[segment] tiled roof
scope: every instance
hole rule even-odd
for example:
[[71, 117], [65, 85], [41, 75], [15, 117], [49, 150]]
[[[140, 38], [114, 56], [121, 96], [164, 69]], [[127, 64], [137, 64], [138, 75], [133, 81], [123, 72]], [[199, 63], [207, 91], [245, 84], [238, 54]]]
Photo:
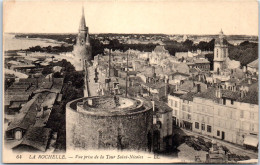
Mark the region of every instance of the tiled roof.
[[180, 72], [176, 72], [171, 74], [173, 76], [180, 75], [185, 76], [189, 76], [189, 74], [184, 73]]
[[165, 103], [161, 101], [155, 101], [155, 112], [158, 113], [165, 113], [173, 111], [172, 110], [172, 108], [171, 108]]
[[258, 59], [256, 59], [256, 60], [248, 64], [247, 65], [247, 66], [255, 68], [258, 68]]
[[14, 101], [28, 101], [30, 96], [31, 95], [5, 95], [5, 99], [7, 100]]
[[12, 121], [7, 129], [7, 131], [17, 128], [21, 128], [25, 130], [26, 130], [30, 127], [29, 126], [34, 124], [36, 120], [36, 117], [35, 119], [37, 112], [36, 107], [34, 103], [38, 95], [36, 95], [36, 96], [25, 104], [21, 109], [19, 114], [16, 118], [16, 120]]
[[210, 88], [208, 88], [206, 92], [203, 92], [195, 94], [196, 97], [199, 97], [209, 99], [215, 101], [219, 101], [219, 98], [217, 98], [215, 93], [216, 89], [212, 87]]
[[22, 102], [13, 102], [9, 108], [21, 108], [21, 106]]
[[231, 99], [236, 100], [240, 97], [240, 93], [238, 92], [236, 92], [228, 90], [221, 90], [222, 94], [222, 98], [223, 97]]
[[48, 142], [51, 134], [51, 130], [50, 128], [38, 127], [30, 127], [27, 131], [25, 135], [24, 136], [23, 141], [17, 146], [15, 148], [21, 145], [25, 145], [30, 146], [36, 149], [44, 152], [45, 150], [46, 152]]
[[165, 83], [161, 82], [157, 82], [155, 83], [142, 83], [146, 86], [154, 89], [161, 89], [159, 88], [165, 87]]
[[251, 83], [252, 84], [248, 84], [248, 80], [250, 79], [247, 78], [243, 80], [238, 83], [238, 85], [243, 86], [250, 86], [248, 87], [252, 86], [253, 83], [254, 84], [258, 82], [257, 80], [251, 79]]
[[155, 47], [154, 51], [157, 52], [168, 52], [164, 47], [164, 46], [159, 45]]
[[206, 59], [196, 59], [195, 58], [194, 63], [211, 63]]
[[184, 83], [180, 85], [179, 90], [187, 91], [191, 91], [194, 86], [194, 85], [193, 81], [184, 81]]
[[249, 92], [247, 92], [246, 96], [242, 97], [244, 98], [239, 98], [238, 101], [241, 102], [253, 104], [257, 104], [258, 106], [258, 90], [259, 92], [258, 82], [253, 84], [249, 87]]
[[189, 92], [179, 97], [182, 99], [185, 100], [192, 101], [194, 96], [196, 93], [192, 92]]

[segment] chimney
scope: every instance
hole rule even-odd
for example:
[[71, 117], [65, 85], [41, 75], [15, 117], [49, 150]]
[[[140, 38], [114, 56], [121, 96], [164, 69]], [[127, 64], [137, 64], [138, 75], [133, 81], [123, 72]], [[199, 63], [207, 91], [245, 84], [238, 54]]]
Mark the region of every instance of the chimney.
[[165, 81], [165, 96], [167, 99], [168, 91], [168, 79], [165, 79], [166, 83]]
[[246, 66], [243, 66], [243, 72], [245, 73], [247, 70]]
[[222, 96], [221, 91], [218, 87], [218, 89], [216, 89], [215, 93], [217, 98], [221, 98]]
[[240, 97], [243, 98], [244, 98], [245, 94], [244, 91], [241, 91], [240, 93]]
[[252, 81], [250, 77], [248, 80], [248, 84], [251, 85], [252, 83]]
[[200, 83], [201, 79], [201, 75], [199, 75], [198, 80]]
[[201, 84], [197, 84], [197, 93], [201, 92]]
[[155, 67], [153, 65], [152, 70], [152, 74], [154, 78], [156, 75], [155, 71]]
[[178, 91], [179, 87], [178, 82], [175, 86], [175, 91]]
[[153, 113], [155, 110], [155, 102], [154, 101], [150, 101], [152, 102]]
[[87, 102], [88, 105], [91, 106], [93, 105], [93, 100], [92, 99], [88, 99]]

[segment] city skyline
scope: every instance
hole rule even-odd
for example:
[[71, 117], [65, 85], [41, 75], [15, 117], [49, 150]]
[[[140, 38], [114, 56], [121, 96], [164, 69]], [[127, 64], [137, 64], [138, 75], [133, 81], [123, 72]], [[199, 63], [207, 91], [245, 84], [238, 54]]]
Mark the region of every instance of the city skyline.
[[[45, 2], [36, 1], [36, 2], [17, 1], [15, 2], [3, 2], [11, 12], [7, 12], [3, 11], [4, 16], [3, 25], [4, 32], [13, 33], [77, 33], [78, 26], [82, 5], [85, 9], [86, 24], [89, 28], [90, 34], [102, 33], [141, 34], [165, 34], [212, 35], [217, 34], [222, 28], [226, 35], [258, 35], [258, 10], [256, 1], [242, 1], [238, 2], [232, 1], [227, 1], [209, 2], [203, 1], [199, 2], [191, 1], [185, 1], [181, 2], [175, 1], [172, 2], [166, 1], [161, 2], [157, 1], [144, 1], [140, 2], [134, 1], [103, 1], [99, 2], [91, 1], [84, 2], [80, 1], [72, 2], [53, 1], [54, 5], [49, 5], [49, 1]], [[237, 13], [238, 9], [242, 12]], [[206, 6], [203, 8], [200, 6]]]

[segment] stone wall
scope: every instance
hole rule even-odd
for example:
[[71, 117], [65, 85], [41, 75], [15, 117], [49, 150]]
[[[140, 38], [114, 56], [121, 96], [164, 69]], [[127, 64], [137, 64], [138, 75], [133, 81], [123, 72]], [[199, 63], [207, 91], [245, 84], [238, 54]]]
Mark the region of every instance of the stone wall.
[[148, 150], [148, 132], [152, 133], [152, 109], [150, 108], [146, 110], [129, 114], [104, 116], [92, 114], [86, 114], [78, 112], [71, 108], [67, 104], [66, 113], [66, 125], [67, 141], [66, 139], [67, 150], [84, 149], [117, 149], [140, 150]]

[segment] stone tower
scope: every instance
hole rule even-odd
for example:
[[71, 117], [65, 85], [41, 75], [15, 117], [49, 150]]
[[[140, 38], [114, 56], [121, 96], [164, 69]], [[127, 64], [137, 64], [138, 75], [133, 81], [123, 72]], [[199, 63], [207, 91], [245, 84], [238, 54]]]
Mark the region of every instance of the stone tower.
[[88, 64], [89, 65], [91, 63], [92, 57], [92, 50], [89, 39], [88, 27], [86, 27], [84, 12], [84, 8], [82, 8], [82, 16], [80, 22], [78, 34], [76, 41], [76, 43], [74, 46], [73, 50], [73, 54], [74, 54], [77, 66], [76, 65], [76, 70], [80, 71], [84, 71]]
[[224, 38], [224, 35], [222, 29], [221, 30], [219, 36], [215, 41], [214, 54], [214, 70], [216, 73], [218, 69], [220, 71], [224, 69], [225, 69], [225, 62], [228, 57], [228, 47], [227, 42]]

